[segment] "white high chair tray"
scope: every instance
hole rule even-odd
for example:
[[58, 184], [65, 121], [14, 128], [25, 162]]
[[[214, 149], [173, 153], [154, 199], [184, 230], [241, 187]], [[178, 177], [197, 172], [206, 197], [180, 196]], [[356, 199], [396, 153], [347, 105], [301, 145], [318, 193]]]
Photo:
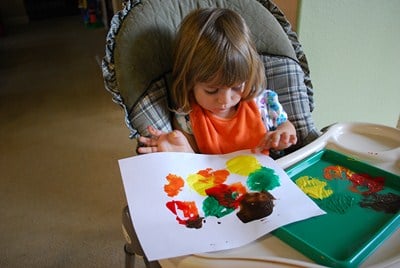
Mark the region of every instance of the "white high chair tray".
[[[332, 126], [318, 139], [299, 150], [276, 161], [285, 169], [299, 162], [312, 154], [325, 148], [334, 150], [350, 156], [358, 160], [368, 163], [397, 175], [400, 175], [400, 130], [381, 125], [362, 123], [340, 123]], [[271, 234], [269, 234], [243, 247], [219, 252], [200, 254], [161, 260], [159, 262], [163, 268], [185, 268], [208, 267], [212, 268], [227, 267], [233, 268], [238, 267], [254, 268], [261, 267], [302, 267], [324, 267], [317, 264]], [[376, 268], [381, 267], [400, 267], [400, 228], [398, 228], [377, 250], [362, 263], [360, 267]]]

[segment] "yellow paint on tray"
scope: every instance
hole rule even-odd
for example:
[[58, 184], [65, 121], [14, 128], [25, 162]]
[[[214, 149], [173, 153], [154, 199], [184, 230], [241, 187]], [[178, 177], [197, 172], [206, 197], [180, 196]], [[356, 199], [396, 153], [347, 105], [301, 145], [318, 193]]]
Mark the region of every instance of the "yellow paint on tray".
[[330, 196], [334, 193], [332, 190], [328, 188], [326, 190], [327, 184], [327, 183], [316, 178], [314, 178], [307, 176], [302, 176], [295, 181], [296, 185], [305, 193], [309, 196], [316, 199], [321, 199], [321, 200]]
[[237, 174], [243, 176], [247, 176], [251, 173], [261, 168], [261, 165], [255, 157], [250, 155], [239, 155], [227, 161], [226, 164], [227, 169], [232, 173]]

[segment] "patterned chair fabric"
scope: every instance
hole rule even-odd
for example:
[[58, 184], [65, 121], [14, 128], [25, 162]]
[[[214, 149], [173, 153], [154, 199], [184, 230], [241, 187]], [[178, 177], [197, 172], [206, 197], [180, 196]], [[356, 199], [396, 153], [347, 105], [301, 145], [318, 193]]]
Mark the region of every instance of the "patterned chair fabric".
[[271, 1], [263, 0], [132, 0], [124, 2], [124, 8], [113, 17], [106, 41], [106, 53], [102, 63], [103, 74], [106, 88], [112, 95], [113, 100], [123, 108], [125, 116], [125, 122], [130, 131], [130, 137], [134, 138], [140, 135], [148, 135], [146, 127], [152, 125], [163, 131], [171, 131], [171, 116], [168, 106], [168, 95], [170, 84], [170, 74], [172, 67], [172, 43], [175, 32], [181, 20], [192, 10], [199, 7], [224, 7], [232, 9], [238, 12], [243, 16], [252, 32], [258, 51], [265, 65], [267, 80], [267, 87], [276, 91], [282, 104], [296, 128], [299, 142], [294, 149], [300, 148], [318, 137], [320, 133], [315, 128], [311, 115], [314, 108], [313, 91], [307, 60], [295, 32], [292, 31], [291, 26], [277, 6]]

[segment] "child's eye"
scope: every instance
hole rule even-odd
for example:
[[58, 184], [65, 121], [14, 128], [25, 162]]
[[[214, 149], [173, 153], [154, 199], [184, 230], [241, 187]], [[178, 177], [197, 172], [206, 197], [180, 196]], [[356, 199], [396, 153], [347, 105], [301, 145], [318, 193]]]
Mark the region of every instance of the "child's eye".
[[204, 90], [206, 91], [205, 92], [208, 94], [216, 94], [218, 92], [218, 88], [208, 88]]

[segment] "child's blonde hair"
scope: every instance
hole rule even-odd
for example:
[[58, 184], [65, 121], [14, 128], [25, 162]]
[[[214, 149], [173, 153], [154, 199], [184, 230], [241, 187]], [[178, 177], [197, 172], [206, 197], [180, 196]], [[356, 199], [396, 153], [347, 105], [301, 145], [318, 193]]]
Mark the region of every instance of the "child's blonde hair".
[[238, 13], [229, 9], [221, 8], [201, 8], [193, 11], [185, 17], [181, 24], [175, 41], [173, 70], [172, 74], [173, 82], [171, 91], [172, 109], [187, 113], [191, 110], [190, 103], [191, 93], [195, 84], [201, 82], [205, 83], [212, 82], [216, 82], [222, 86], [233, 86], [240, 83], [245, 82], [245, 86], [242, 99], [247, 100], [256, 97], [265, 86], [265, 73], [264, 68], [251, 37], [251, 33], [244, 20]]

